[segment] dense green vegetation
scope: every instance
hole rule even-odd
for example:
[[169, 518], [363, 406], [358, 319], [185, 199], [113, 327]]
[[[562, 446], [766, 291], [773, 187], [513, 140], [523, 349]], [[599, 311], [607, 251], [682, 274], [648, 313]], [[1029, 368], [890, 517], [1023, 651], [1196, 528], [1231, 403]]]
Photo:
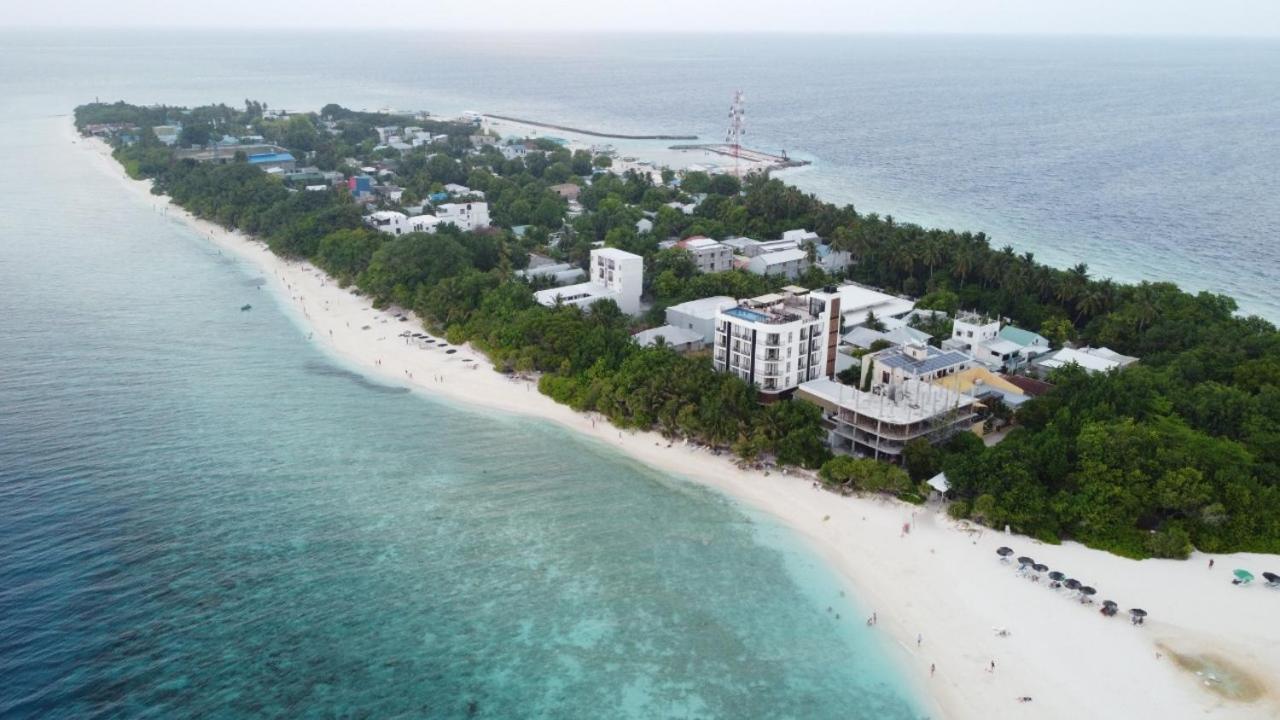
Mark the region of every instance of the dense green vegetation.
[[973, 438], [963, 436], [946, 448], [942, 464], [952, 485], [952, 514], [1052, 540], [1071, 538], [1125, 555], [1183, 557], [1194, 547], [1211, 553], [1238, 550], [1280, 552], [1280, 336], [1273, 325], [1255, 317], [1237, 317], [1232, 299], [1207, 293], [1189, 295], [1170, 283], [1119, 284], [1090, 278], [1084, 264], [1062, 271], [1037, 264], [1031, 255], [991, 249], [985, 236], [923, 229], [869, 214], [837, 229], [832, 244], [853, 253], [855, 279], [923, 295], [921, 306], [951, 311], [964, 307], [1003, 316], [1059, 342], [1068, 339], [1141, 357], [1141, 364], [1114, 374], [1089, 376], [1075, 367], [1056, 374], [1054, 391], [1027, 404], [1019, 413], [1020, 426], [996, 447], [984, 448]]
[[[678, 188], [638, 176], [591, 175], [605, 161], [544, 142], [522, 159], [506, 161], [495, 147], [470, 152], [469, 127], [441, 123], [447, 144], [406, 152], [392, 161], [407, 205], [453, 181], [485, 192], [497, 225], [530, 225], [519, 239], [509, 229], [468, 235], [447, 227], [434, 235], [386, 236], [361, 227], [359, 208], [341, 191], [297, 193], [246, 164], [207, 166], [178, 161], [145, 130], [139, 143], [117, 148], [117, 157], [133, 176], [155, 178], [157, 188], [202, 217], [258, 234], [278, 253], [310, 259], [377, 301], [412, 308], [455, 342], [472, 341], [507, 372], [539, 371], [541, 391], [578, 409], [599, 411], [621, 426], [654, 429], [732, 449], [744, 457], [775, 456], [779, 462], [821, 467], [827, 485], [916, 497], [921, 480], [944, 468], [952, 484], [952, 514], [1054, 541], [1070, 538], [1127, 555], [1183, 557], [1190, 549], [1280, 551], [1280, 335], [1267, 321], [1234, 316], [1235, 302], [1220, 295], [1184, 293], [1169, 283], [1126, 285], [1090, 278], [1085, 265], [1058, 271], [1007, 248], [993, 249], [984, 235], [927, 229], [829, 204], [766, 176], [740, 183], [688, 172]], [[780, 281], [736, 272], [700, 275], [682, 250], [657, 251], [658, 240], [674, 235], [774, 237], [798, 226], [815, 231], [855, 257], [852, 279], [922, 297], [921, 306], [945, 310], [972, 309], [1007, 317], [1054, 340], [1100, 344], [1142, 358], [1141, 364], [1116, 374], [1090, 376], [1074, 368], [1058, 372], [1053, 391], [1026, 404], [1007, 440], [990, 448], [966, 433], [940, 449], [918, 444], [908, 449], [902, 469], [846, 458], [828, 459], [816, 407], [798, 401], [759, 406], [753, 389], [734, 377], [713, 373], [708, 360], [630, 344], [631, 321], [608, 302], [584, 311], [536, 306], [530, 286], [511, 277], [534, 249], [560, 259], [583, 263], [594, 240], [644, 255], [654, 322], [667, 304], [710, 295], [750, 296], [775, 288]], [[263, 119], [265, 106], [247, 103], [244, 111], [216, 106], [191, 111], [96, 104], [77, 109], [77, 123], [132, 122], [147, 128], [188, 112], [219, 134], [240, 126], [279, 143], [319, 167], [341, 167], [341, 158], [389, 158], [400, 153], [374, 150], [378, 125], [424, 121], [356, 113], [330, 105], [318, 116]], [[570, 219], [552, 184], [580, 183], [583, 214]], [[691, 215], [666, 205], [692, 199], [690, 193], [708, 193]], [[643, 210], [652, 213], [653, 233], [635, 231]], [[801, 284], [815, 286], [829, 279], [815, 270]], [[947, 324], [940, 320], [925, 331], [943, 335]]]
[[[154, 178], [154, 189], [201, 217], [260, 236], [279, 254], [310, 259], [343, 282], [352, 283], [379, 303], [411, 308], [454, 342], [472, 341], [504, 372], [541, 372], [540, 390], [574, 408], [599, 412], [621, 427], [653, 429], [732, 450], [745, 460], [767, 455], [782, 463], [816, 468], [831, 455], [824, 446], [820, 410], [807, 402], [759, 404], [755, 389], [734, 376], [714, 373], [705, 358], [684, 358], [666, 347], [640, 348], [630, 341], [633, 321], [606, 300], [586, 312], [572, 307], [547, 308], [535, 303], [530, 285], [514, 279], [509, 270], [527, 263], [527, 252], [509, 232], [462, 233], [450, 225], [433, 234], [385, 235], [363, 227], [360, 208], [343, 192], [292, 192], [277, 180], [244, 163], [210, 164], [170, 160], [170, 152], [151, 139], [116, 149], [116, 157], [136, 175]], [[547, 188], [560, 174], [545, 180], [528, 169], [541, 166], [543, 176], [558, 162], [572, 163], [573, 156], [559, 148], [545, 153], [555, 162], [544, 166], [542, 160], [508, 163], [486, 151], [481, 158], [421, 157], [415, 154], [398, 166], [398, 176], [417, 179], [427, 187], [463, 176], [502, 212], [517, 214], [526, 196], [555, 197], [557, 219], [564, 206]], [[737, 271], [702, 277], [690, 268], [674, 268], [663, 288], [673, 301], [703, 296], [703, 291], [760, 290], [778, 284]], [[617, 196], [597, 197], [604, 210], [581, 224], [583, 237], [592, 238], [624, 222], [634, 227], [630, 214], [616, 222], [595, 217], [623, 203]], [[640, 181], [603, 176], [591, 188], [597, 196], [607, 188], [624, 195]], [[561, 252], [585, 257], [589, 240]], [[589, 158], [583, 171], [594, 170]]]

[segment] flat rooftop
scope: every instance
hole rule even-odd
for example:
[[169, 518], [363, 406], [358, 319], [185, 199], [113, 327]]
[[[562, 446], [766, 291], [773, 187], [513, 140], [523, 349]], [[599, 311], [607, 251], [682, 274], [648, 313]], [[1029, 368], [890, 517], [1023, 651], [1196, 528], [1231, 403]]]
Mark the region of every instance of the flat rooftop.
[[911, 311], [915, 304], [912, 300], [901, 298], [857, 284], [849, 284], [838, 287], [837, 291], [841, 299], [841, 313], [846, 316], [858, 315], [851, 319], [854, 325], [865, 321], [866, 312], [870, 311], [882, 318], [901, 315]]
[[970, 396], [956, 393], [934, 384], [911, 382], [892, 387], [881, 386], [878, 392], [865, 392], [826, 378], [821, 378], [801, 384], [798, 391], [803, 395], [808, 395], [844, 410], [854, 412], [862, 418], [900, 425], [927, 420], [958, 409], [967, 412], [975, 400]]
[[916, 374], [923, 374], [932, 372], [964, 362], [972, 361], [971, 357], [964, 353], [952, 350], [942, 350], [926, 345], [927, 356], [923, 359], [917, 359], [909, 355], [901, 348], [888, 349], [872, 356], [878, 366], [901, 369]]
[[731, 306], [737, 304], [731, 296], [713, 296], [689, 301], [671, 306], [667, 310], [696, 317], [713, 318], [718, 311], [726, 306]]

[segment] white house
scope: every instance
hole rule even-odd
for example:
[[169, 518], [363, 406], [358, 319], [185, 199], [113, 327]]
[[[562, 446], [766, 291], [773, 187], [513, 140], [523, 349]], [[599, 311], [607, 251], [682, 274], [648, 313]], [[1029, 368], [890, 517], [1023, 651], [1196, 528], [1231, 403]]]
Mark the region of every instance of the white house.
[[635, 226], [637, 234], [652, 232], [654, 226], [652, 220], [648, 218], [642, 218], [637, 221]]
[[613, 248], [597, 248], [590, 251], [589, 282], [544, 290], [535, 293], [535, 299], [544, 306], [552, 307], [558, 304], [570, 304], [585, 308], [602, 299], [612, 299], [624, 313], [634, 315], [640, 311], [640, 298], [643, 285], [644, 262], [641, 256]]
[[687, 251], [692, 255], [698, 270], [703, 273], [723, 272], [732, 269], [732, 251], [728, 246], [709, 238], [702, 236], [693, 236], [672, 244]]
[[837, 288], [842, 300], [841, 305], [844, 323], [850, 327], [866, 323], [869, 315], [873, 313], [877, 319], [885, 320], [907, 314], [914, 308], [914, 301], [890, 295], [868, 287], [854, 283], [848, 283]]
[[868, 349], [877, 342], [884, 342], [892, 346], [901, 346], [912, 343], [928, 343], [930, 337], [927, 333], [909, 326], [903, 325], [898, 327], [881, 331], [865, 326], [857, 326], [843, 336], [843, 343], [859, 348]]
[[812, 243], [817, 244], [821, 242], [821, 238], [816, 233], [803, 229], [785, 230], [781, 236], [781, 240], [794, 243], [798, 247], [802, 247], [806, 244]]
[[766, 253], [752, 257], [746, 269], [751, 272], [761, 275], [777, 275], [792, 279], [796, 278], [808, 269], [809, 265], [806, 252], [799, 249], [790, 249]]
[[817, 259], [817, 264], [825, 271], [831, 273], [837, 273], [844, 270], [853, 263], [852, 252], [835, 250], [829, 245], [815, 243], [815, 252]]
[[488, 206], [486, 202], [468, 202], [464, 203], [445, 203], [436, 207], [436, 215], [440, 223], [451, 223], [464, 231], [472, 231], [489, 227], [490, 221]]
[[535, 266], [531, 265], [528, 269], [515, 271], [517, 277], [551, 279], [555, 284], [560, 285], [584, 279], [587, 275], [580, 267], [566, 263], [552, 263]]
[[407, 224], [410, 232], [419, 232], [434, 233], [440, 221], [436, 216], [427, 214], [421, 214], [408, 217]]
[[364, 219], [367, 224], [382, 232], [395, 235], [399, 235], [410, 231], [406, 214], [394, 211], [377, 211], [367, 215]]
[[745, 300], [717, 312], [714, 339], [713, 363], [716, 370], [732, 373], [758, 388], [765, 401], [784, 397], [804, 382], [833, 375], [839, 334], [840, 299], [833, 288], [822, 291], [771, 294]]
[[736, 305], [736, 301], [730, 296], [713, 296], [705, 298], [689, 301], [668, 307], [666, 311], [666, 320], [668, 325], [697, 332], [703, 339], [704, 344], [712, 344], [717, 313], [722, 309]]
[[665, 345], [672, 348], [678, 352], [695, 352], [704, 346], [704, 341], [701, 335], [694, 331], [669, 325], [649, 329], [633, 334], [632, 339], [643, 348], [656, 345], [660, 339]]
[[986, 367], [999, 372], [1013, 372], [1025, 366], [1029, 360], [1048, 350], [1048, 341], [1044, 337], [1032, 332], [1013, 327], [1002, 328], [1000, 321], [970, 312], [959, 312], [953, 321], [952, 336], [942, 343], [944, 347], [966, 351]]
[[1078, 365], [1090, 373], [1106, 372], [1127, 367], [1137, 362], [1138, 358], [1120, 354], [1105, 347], [1097, 348], [1085, 347], [1083, 348], [1064, 348], [1041, 356], [1033, 361], [1032, 365], [1042, 376], [1052, 370], [1074, 364]]
[[787, 250], [798, 249], [798, 245], [790, 240], [781, 240], [761, 241], [743, 237], [728, 238], [723, 243], [731, 247], [736, 254], [749, 258], [753, 258], [762, 255]]
[[499, 149], [504, 158], [508, 160], [522, 159], [526, 157], [528, 152], [527, 146], [523, 143], [515, 143], [517, 144], [502, 145]]

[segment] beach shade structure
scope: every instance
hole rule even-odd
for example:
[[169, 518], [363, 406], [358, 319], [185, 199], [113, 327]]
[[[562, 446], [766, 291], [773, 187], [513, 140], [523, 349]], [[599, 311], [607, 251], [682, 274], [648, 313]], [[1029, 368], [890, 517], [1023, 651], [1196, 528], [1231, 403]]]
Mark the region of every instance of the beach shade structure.
[[1017, 559], [1020, 565], [1027, 566], [1034, 565], [1035, 561], [1031, 558], [1026, 556], [1022, 556]]
[[1118, 610], [1118, 604], [1111, 600], [1105, 600], [1102, 604], [1101, 613], [1109, 617], [1116, 615]]
[[1262, 574], [1269, 587], [1280, 587], [1280, 575], [1270, 572], [1263, 572]]
[[1090, 586], [1081, 586], [1079, 589], [1082, 594], [1090, 596], [1094, 595], [1097, 593], [1096, 589]]
[[1144, 620], [1147, 615], [1146, 611], [1140, 608], [1134, 608], [1130, 610], [1131, 620], [1133, 624], [1143, 624]]
[[1006, 558], [1013, 555], [1014, 551], [1010, 548], [1006, 546], [1002, 546], [996, 550], [996, 553], [1003, 558]]
[[1065, 574], [1059, 571], [1053, 571], [1048, 574], [1050, 579], [1056, 582], [1060, 582], [1067, 578], [1066, 577]]
[[1077, 580], [1069, 578], [1063, 582], [1063, 585], [1070, 590], [1076, 590], [1081, 587], [1081, 583]]
[[1242, 585], [1250, 583], [1254, 580], [1254, 576], [1249, 571], [1241, 569], [1235, 569], [1233, 573], [1236, 579], [1233, 580], [1233, 584]]
[[1040, 563], [1036, 563], [1031, 567], [1037, 572], [1045, 572], [1049, 570], [1048, 566]]

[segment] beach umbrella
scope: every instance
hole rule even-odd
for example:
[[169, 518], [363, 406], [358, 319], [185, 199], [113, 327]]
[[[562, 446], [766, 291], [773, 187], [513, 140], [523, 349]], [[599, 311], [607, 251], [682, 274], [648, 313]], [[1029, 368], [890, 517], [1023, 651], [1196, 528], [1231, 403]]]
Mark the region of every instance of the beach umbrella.
[[1114, 601], [1110, 600], [1106, 600], [1102, 603], [1104, 607], [1113, 609], [1118, 608], [1118, 604]]
[[1044, 572], [1049, 570], [1048, 566], [1040, 563], [1033, 564], [1033, 569], [1038, 572]]
[[1262, 575], [1268, 582], [1273, 583], [1280, 583], [1280, 576], [1274, 573], [1268, 572], [1263, 572]]
[[1065, 574], [1059, 571], [1053, 571], [1049, 573], [1049, 578], [1054, 581], [1060, 582], [1066, 578]]
[[1092, 587], [1088, 586], [1083, 586], [1079, 588], [1079, 589], [1082, 594], [1089, 596], [1096, 594], [1096, 589]]
[[1080, 581], [1073, 579], [1068, 579], [1063, 582], [1064, 586], [1071, 590], [1075, 590], [1081, 587]]
[[1007, 557], [1013, 554], [1014, 552], [1011, 548], [1002, 546], [996, 550], [997, 554], [1002, 557]]
[[1132, 616], [1138, 618], [1143, 618], [1147, 616], [1147, 612], [1140, 608], [1134, 608], [1129, 611]]
[[1251, 582], [1255, 577], [1249, 571], [1241, 569], [1237, 569], [1233, 571], [1233, 575], [1243, 583]]
[[1020, 565], [1034, 565], [1035, 561], [1031, 558], [1026, 556], [1018, 557], [1018, 561]]

